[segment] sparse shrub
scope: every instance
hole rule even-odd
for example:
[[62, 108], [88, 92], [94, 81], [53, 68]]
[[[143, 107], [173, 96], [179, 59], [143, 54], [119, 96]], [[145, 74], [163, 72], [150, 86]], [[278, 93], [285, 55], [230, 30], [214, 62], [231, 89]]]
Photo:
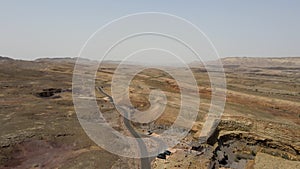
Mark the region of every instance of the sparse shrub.
[[282, 157], [283, 158], [289, 160], [289, 156], [287, 154], [283, 154]]

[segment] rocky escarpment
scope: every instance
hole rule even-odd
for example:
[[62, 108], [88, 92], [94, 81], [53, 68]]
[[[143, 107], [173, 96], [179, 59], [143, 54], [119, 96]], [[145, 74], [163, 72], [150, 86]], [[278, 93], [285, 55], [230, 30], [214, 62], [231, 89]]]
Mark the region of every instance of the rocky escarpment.
[[[242, 118], [238, 119], [234, 118], [227, 118], [220, 122], [219, 126], [209, 140], [213, 140], [216, 142], [209, 142], [214, 146], [213, 155], [211, 159], [210, 168], [228, 167], [233, 168], [248, 168], [255, 164], [256, 153], [264, 153], [281, 158], [292, 161], [300, 161], [299, 141], [299, 137], [296, 129], [292, 126], [287, 126], [284, 124], [280, 124], [272, 122], [258, 121]], [[280, 125], [285, 125], [284, 128]]]

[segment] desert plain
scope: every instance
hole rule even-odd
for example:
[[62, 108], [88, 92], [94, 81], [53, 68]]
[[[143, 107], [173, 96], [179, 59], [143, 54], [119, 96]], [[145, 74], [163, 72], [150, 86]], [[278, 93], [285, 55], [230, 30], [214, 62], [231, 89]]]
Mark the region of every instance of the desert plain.
[[[220, 59], [224, 68], [226, 79], [226, 102], [221, 120], [206, 142], [200, 142], [199, 138], [210, 104], [212, 91], [208, 74], [204, 66], [198, 63], [193, 63], [189, 65], [198, 85], [198, 91], [201, 99], [197, 118], [187, 136], [174, 147], [169, 147], [172, 153], [164, 159], [153, 157], [149, 162], [152, 168], [231, 168], [235, 169], [244, 168], [248, 169], [273, 168], [300, 168], [300, 57], [266, 58], [229, 57]], [[0, 56], [0, 168], [104, 168], [141, 168], [141, 160], [122, 157], [109, 152], [99, 146], [89, 138], [79, 123], [73, 104], [72, 93], [72, 83], [73, 71], [76, 58], [51, 58], [37, 59], [33, 61], [16, 60]], [[150, 108], [149, 95], [152, 90], [158, 89], [164, 92], [167, 99], [167, 103], [163, 113], [154, 121], [148, 124], [142, 124], [134, 122], [130, 124], [140, 136], [149, 134], [158, 135], [170, 127], [177, 117], [180, 107], [180, 91], [178, 85], [172, 76], [158, 69], [148, 68], [136, 75], [130, 84], [129, 89], [130, 100], [134, 108], [142, 112]], [[104, 94], [95, 90], [95, 100], [108, 123], [115, 129], [130, 136], [122, 117]], [[106, 93], [111, 94], [111, 82], [118, 63], [109, 61], [101, 63], [96, 73], [95, 86], [101, 86]], [[182, 68], [178, 67], [171, 67], [180, 75]], [[127, 69], [133, 69], [138, 65], [129, 65]], [[139, 114], [133, 114], [138, 118]], [[208, 64], [214, 65], [213, 61]]]

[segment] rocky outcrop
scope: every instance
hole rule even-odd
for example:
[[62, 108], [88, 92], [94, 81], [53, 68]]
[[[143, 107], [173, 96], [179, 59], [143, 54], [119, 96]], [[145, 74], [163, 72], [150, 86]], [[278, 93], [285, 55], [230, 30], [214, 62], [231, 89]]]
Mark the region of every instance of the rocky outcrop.
[[70, 92], [73, 90], [69, 89], [53, 88], [49, 88], [47, 89], [43, 89], [43, 91], [41, 92], [36, 93], [36, 96], [43, 98], [58, 98], [61, 97], [55, 94], [65, 92]]

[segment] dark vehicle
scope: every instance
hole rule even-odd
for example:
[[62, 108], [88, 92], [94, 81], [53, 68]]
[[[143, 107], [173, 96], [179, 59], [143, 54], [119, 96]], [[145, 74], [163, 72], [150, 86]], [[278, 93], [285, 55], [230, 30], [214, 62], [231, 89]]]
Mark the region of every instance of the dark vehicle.
[[165, 153], [161, 153], [157, 155], [157, 158], [164, 159], [166, 159], [166, 154]]
[[167, 150], [163, 153], [166, 155], [170, 156], [171, 154], [171, 152]]

